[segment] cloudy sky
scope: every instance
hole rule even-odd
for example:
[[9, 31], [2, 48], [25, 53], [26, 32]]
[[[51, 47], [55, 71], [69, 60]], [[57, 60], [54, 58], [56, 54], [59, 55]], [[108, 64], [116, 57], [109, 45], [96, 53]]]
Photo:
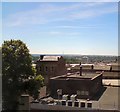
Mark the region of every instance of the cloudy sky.
[[77, 54], [104, 55], [117, 55], [118, 53], [118, 3], [116, 2], [62, 2], [56, 3], [58, 2], [21, 2], [17, 3], [13, 2], [14, 3], [6, 2], [2, 3], [2, 12], [3, 34], [3, 42], [4, 40], [15, 39], [19, 39], [26, 43], [31, 53], [35, 53], [56, 54]]

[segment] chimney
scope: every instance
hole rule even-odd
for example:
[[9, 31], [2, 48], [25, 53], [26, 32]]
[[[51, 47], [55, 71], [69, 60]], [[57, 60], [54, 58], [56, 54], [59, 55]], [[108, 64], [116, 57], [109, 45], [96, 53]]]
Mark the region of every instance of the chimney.
[[112, 66], [110, 66], [110, 73], [112, 70]]
[[82, 76], [82, 66], [80, 61], [80, 76]]
[[30, 99], [29, 95], [21, 95], [20, 99], [19, 100], [19, 105], [18, 110], [20, 110], [20, 112], [24, 112], [22, 111], [29, 112], [30, 110]]
[[40, 60], [42, 60], [45, 55], [40, 55]]
[[94, 66], [92, 64], [91, 67], [92, 71], [94, 68]]

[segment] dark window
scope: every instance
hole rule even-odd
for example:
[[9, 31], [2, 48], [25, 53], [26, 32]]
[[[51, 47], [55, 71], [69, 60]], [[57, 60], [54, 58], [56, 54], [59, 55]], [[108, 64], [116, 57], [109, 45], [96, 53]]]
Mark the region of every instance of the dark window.
[[72, 106], [72, 101], [68, 101], [68, 106]]
[[40, 66], [40, 71], [42, 71], [41, 67]]
[[62, 105], [66, 105], [66, 101], [62, 101]]
[[92, 108], [92, 103], [87, 103], [87, 107], [90, 108]]
[[54, 71], [54, 67], [52, 67], [52, 73]]
[[74, 102], [75, 107], [79, 107], [79, 102]]
[[46, 71], [48, 71], [48, 67], [46, 67]]
[[85, 103], [83, 102], [81, 102], [81, 107], [85, 108]]

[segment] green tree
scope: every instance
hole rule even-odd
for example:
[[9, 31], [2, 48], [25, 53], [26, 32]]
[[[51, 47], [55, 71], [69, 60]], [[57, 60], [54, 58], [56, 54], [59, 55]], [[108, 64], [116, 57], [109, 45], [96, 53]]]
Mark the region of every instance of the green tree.
[[[3, 101], [3, 110], [17, 110], [18, 104], [18, 100], [20, 95], [25, 93], [29, 94], [34, 97], [37, 98], [39, 92], [38, 91], [43, 84], [43, 79], [41, 75], [36, 75], [35, 70], [32, 66], [32, 59], [28, 49], [25, 43], [24, 43], [20, 40], [12, 40], [8, 41], [4, 41], [4, 42], [2, 45], [2, 83]], [[36, 79], [37, 77], [41, 77], [37, 79]]]
[[38, 75], [33, 78], [35, 79], [30, 79], [27, 83], [26, 81], [27, 86], [24, 86], [26, 90], [27, 87], [28, 94], [32, 96], [33, 96], [34, 99], [37, 99], [39, 95], [39, 91], [38, 88], [42, 87], [44, 84], [43, 80], [45, 79], [40, 75]]

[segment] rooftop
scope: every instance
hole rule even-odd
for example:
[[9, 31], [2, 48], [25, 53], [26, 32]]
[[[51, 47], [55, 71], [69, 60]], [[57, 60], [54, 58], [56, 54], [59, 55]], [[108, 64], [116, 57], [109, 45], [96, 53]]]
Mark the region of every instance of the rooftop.
[[89, 101], [81, 99], [77, 99], [77, 101], [82, 101], [82, 102], [84, 101], [85, 103], [90, 102], [92, 102], [92, 107], [91, 109], [83, 108], [69, 106], [55, 105], [44, 104], [38, 103], [31, 103], [30, 105], [31, 110], [42, 110], [40, 111], [45, 110], [51, 111], [53, 110], [59, 112], [57, 111], [64, 112], [62, 111], [67, 112], [65, 111], [69, 112], [71, 110], [75, 111], [80, 110], [77, 112], [93, 112], [91, 111], [98, 112], [98, 111], [105, 112], [120, 112], [119, 109], [120, 111], [119, 101], [118, 103], [119, 93], [118, 95], [119, 88], [117, 87], [113, 87], [109, 86], [111, 87], [105, 87], [105, 89], [102, 94], [98, 100], [91, 100]]
[[[100, 65], [99, 63], [99, 65], [89, 64], [82, 64], [82, 68], [85, 69], [91, 69], [91, 66], [93, 65], [93, 69], [96, 70], [110, 70], [110, 66], [106, 65]], [[74, 69], [79, 69], [79, 64], [71, 64], [73, 70]]]
[[60, 56], [43, 56], [43, 59], [39, 61], [57, 61], [62, 57]]
[[102, 75], [99, 73], [100, 74], [96, 73], [82, 73], [82, 76], [80, 76], [79, 72], [75, 72], [77, 73], [73, 73], [64, 75], [51, 78], [52, 79], [65, 80], [70, 80], [68, 79], [77, 80], [85, 79], [92, 80], [98, 76]]

